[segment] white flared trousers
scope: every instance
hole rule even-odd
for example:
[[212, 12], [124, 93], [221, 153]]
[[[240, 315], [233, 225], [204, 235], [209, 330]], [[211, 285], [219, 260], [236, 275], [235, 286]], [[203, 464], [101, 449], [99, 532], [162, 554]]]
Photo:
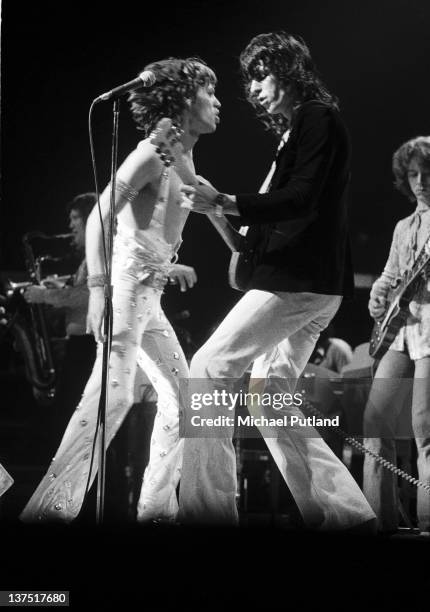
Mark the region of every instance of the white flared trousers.
[[[240, 378], [253, 361], [250, 388], [267, 393], [286, 390], [279, 381], [290, 381], [290, 391], [301, 374], [313, 350], [320, 333], [334, 316], [341, 302], [341, 297], [309, 293], [274, 293], [252, 289], [236, 304], [209, 340], [195, 355], [191, 364], [190, 380], [209, 379], [218, 387], [226, 380]], [[322, 529], [345, 529], [373, 519], [375, 515], [353, 477], [313, 428], [297, 426], [285, 428], [279, 426], [273, 428], [268, 437], [267, 427], [264, 432], [265, 441], [295, 500], [307, 527]], [[235, 453], [232, 441], [233, 427], [228, 436], [220, 438], [197, 438], [189, 437], [185, 438], [183, 469], [180, 491], [179, 521], [186, 523], [236, 523], [238, 519], [236, 504], [236, 470]], [[260, 407], [260, 414], [264, 416], [264, 407]], [[294, 408], [294, 414], [300, 414], [298, 409]]]

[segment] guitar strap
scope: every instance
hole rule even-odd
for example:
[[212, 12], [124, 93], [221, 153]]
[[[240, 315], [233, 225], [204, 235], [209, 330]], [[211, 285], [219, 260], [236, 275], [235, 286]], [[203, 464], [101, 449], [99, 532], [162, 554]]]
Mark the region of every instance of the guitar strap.
[[428, 212], [428, 208], [424, 205], [418, 204], [410, 222], [410, 229], [412, 230], [409, 259], [408, 266], [411, 269], [419, 258], [421, 254], [430, 240], [430, 235], [428, 235], [422, 244], [422, 246], [418, 251], [418, 235], [420, 228], [422, 224], [422, 217], [423, 213]]
[[[274, 173], [275, 173], [277, 164], [277, 158], [280, 152], [283, 148], [288, 140], [290, 134], [290, 130], [287, 130], [283, 135], [278, 146], [275, 159], [273, 161], [268, 173], [259, 190], [259, 193], [262, 194], [267, 193], [270, 189]], [[238, 230], [241, 235], [245, 236], [248, 230], [248, 226], [243, 226]]]
[[261, 194], [266, 193], [270, 190], [272, 179], [276, 169], [277, 159], [278, 155], [285, 145], [290, 135], [290, 130], [287, 130], [283, 135], [279, 144], [276, 155], [275, 159], [272, 164], [268, 174], [260, 188], [259, 193]]
[[[412, 252], [412, 258], [415, 254], [412, 264], [408, 268], [405, 274], [404, 278], [408, 278], [414, 277], [419, 275], [415, 272], [415, 268], [419, 268], [419, 273], [421, 273], [429, 266], [430, 262], [430, 234], [426, 239], [417, 255], [416, 250]], [[415, 247], [416, 247], [418, 227], [415, 232], [413, 238], [415, 241]], [[426, 277], [428, 285], [430, 284], [430, 280]], [[407, 284], [409, 284], [409, 280]]]

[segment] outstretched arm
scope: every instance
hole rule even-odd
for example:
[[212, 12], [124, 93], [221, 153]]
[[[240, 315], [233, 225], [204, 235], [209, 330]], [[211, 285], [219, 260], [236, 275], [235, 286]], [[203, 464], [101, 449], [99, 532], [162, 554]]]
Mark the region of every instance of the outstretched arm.
[[208, 183], [191, 186], [189, 185], [184, 185], [180, 188], [183, 195], [181, 206], [186, 209], [190, 209], [194, 212], [205, 214], [217, 214], [217, 209], [222, 209], [222, 214], [238, 216], [240, 215], [236, 202], [236, 196], [222, 193], [218, 191]]
[[242, 224], [247, 225], [284, 221], [308, 216], [318, 204], [321, 192], [325, 185], [335, 151], [338, 144], [334, 120], [330, 110], [325, 107], [307, 109], [302, 121], [295, 164], [288, 181], [284, 187], [266, 193], [254, 194], [239, 194], [235, 195], [221, 194], [210, 185], [186, 186], [182, 188], [184, 195], [183, 206], [197, 212], [206, 213], [215, 211], [219, 195], [223, 196], [222, 208], [224, 214], [240, 216]]

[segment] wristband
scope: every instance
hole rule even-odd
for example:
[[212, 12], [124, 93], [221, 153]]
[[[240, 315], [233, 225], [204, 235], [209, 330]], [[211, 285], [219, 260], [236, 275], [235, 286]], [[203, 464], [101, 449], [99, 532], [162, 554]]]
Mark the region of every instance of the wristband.
[[115, 185], [115, 191], [121, 194], [128, 202], [133, 203], [139, 194], [137, 190], [127, 183], [121, 180], [122, 179], [117, 179]]

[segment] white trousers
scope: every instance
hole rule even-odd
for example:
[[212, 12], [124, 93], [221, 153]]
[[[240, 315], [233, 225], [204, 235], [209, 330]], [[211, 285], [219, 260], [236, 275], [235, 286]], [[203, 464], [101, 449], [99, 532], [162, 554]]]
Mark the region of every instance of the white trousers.
[[[250, 386], [258, 385], [258, 391], [271, 393], [279, 390], [279, 379], [289, 379], [291, 388], [301, 374], [313, 350], [320, 333], [334, 316], [341, 302], [341, 297], [309, 293], [269, 292], [251, 289], [234, 307], [208, 341], [195, 355], [191, 364], [191, 379], [212, 379], [218, 387], [223, 379], [240, 378], [253, 361]], [[326, 444], [314, 428], [293, 426], [287, 428], [275, 427], [265, 441], [295, 500], [307, 527], [325, 529], [337, 529], [348, 528], [375, 518], [374, 514], [359, 487], [347, 469]], [[186, 523], [236, 523], [238, 519], [235, 499], [237, 485], [234, 447], [230, 436], [220, 438], [186, 438], [180, 492], [179, 521]]]
[[[113, 282], [113, 309], [114, 313], [113, 338], [110, 361], [106, 434], [107, 445], [112, 440], [132, 404], [137, 364], [141, 367], [158, 393], [158, 404], [151, 441], [149, 464], [145, 471], [138, 507], [138, 520], [148, 520], [154, 518], [174, 519], [178, 509], [176, 491], [181, 469], [183, 440], [179, 438], [179, 408], [178, 379], [188, 377], [188, 365], [175, 334], [160, 307], [161, 289], [142, 284], [138, 278], [147, 276], [147, 272], [157, 268], [157, 261], [151, 261], [151, 269], [146, 266], [147, 256], [142, 254], [142, 247], [130, 240], [116, 237]], [[20, 516], [23, 521], [51, 520], [72, 521], [78, 514], [82, 505], [90, 467], [90, 460], [99, 403], [102, 367], [102, 345], [99, 345], [95, 365], [81, 400], [68, 425], [59, 448], [46, 474]], [[96, 446], [90, 481], [92, 482], [97, 472], [98, 450]], [[164, 248], [163, 258], [170, 257]]]

